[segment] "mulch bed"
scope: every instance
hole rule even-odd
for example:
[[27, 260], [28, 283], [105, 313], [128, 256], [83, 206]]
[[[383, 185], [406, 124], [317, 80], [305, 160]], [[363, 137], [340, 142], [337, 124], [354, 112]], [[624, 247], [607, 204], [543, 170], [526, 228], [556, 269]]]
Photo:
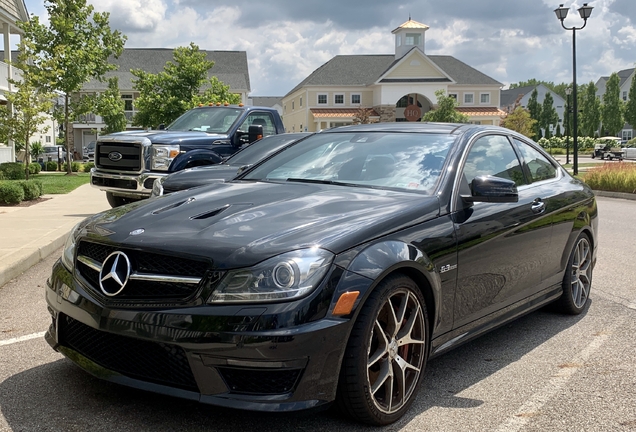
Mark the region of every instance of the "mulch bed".
[[0, 203], [0, 207], [29, 207], [48, 200], [52, 198], [43, 198], [41, 197], [34, 200], [24, 201], [23, 201], [17, 204], [12, 204]]

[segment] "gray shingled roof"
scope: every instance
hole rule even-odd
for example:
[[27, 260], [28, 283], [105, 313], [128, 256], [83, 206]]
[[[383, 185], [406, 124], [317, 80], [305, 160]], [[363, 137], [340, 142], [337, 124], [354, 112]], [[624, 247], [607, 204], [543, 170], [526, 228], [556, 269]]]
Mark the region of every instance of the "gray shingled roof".
[[[290, 91], [288, 95], [306, 86], [354, 86], [369, 85], [375, 82], [394, 65], [398, 62], [392, 54], [386, 55], [340, 55], [336, 56], [321, 66]], [[458, 84], [469, 85], [504, 85], [451, 56], [437, 55], [426, 56], [448, 75]]]
[[282, 96], [252, 96], [248, 99], [253, 102], [251, 103], [255, 106], [268, 107], [272, 107], [278, 104], [282, 106]]
[[[106, 73], [106, 77], [118, 76], [119, 80], [119, 88], [123, 90], [133, 90], [132, 80], [134, 77], [130, 71], [132, 69], [141, 69], [150, 73], [156, 73], [161, 72], [168, 61], [173, 61], [173, 49], [163, 48], [156, 49], [134, 48], [126, 48], [118, 59], [111, 58], [111, 62], [119, 66], [118, 70]], [[207, 59], [216, 63], [209, 71], [209, 76], [215, 76], [234, 91], [251, 91], [246, 51], [211, 51], [201, 50], [207, 54]], [[105, 84], [93, 79], [82, 88], [86, 90], [101, 90], [105, 88]]]
[[500, 95], [500, 107], [505, 107], [512, 106], [515, 102], [517, 98], [520, 94], [526, 95], [527, 94], [531, 94], [538, 85], [532, 85], [530, 86], [518, 87], [513, 89], [501, 90]]
[[632, 68], [628, 69], [622, 70], [617, 73], [620, 79], [619, 87], [622, 87], [626, 80], [631, 76], [634, 71], [635, 68]]

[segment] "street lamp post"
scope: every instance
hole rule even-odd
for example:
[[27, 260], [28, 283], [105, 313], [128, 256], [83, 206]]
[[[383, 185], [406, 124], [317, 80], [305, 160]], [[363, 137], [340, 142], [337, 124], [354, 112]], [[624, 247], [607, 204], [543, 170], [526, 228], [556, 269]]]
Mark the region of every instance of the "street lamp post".
[[567, 109], [565, 113], [567, 117], [567, 122], [568, 126], [566, 136], [566, 164], [570, 164], [569, 149], [569, 137], [572, 132], [572, 125], [571, 121], [570, 114], [572, 110], [571, 107], [571, 103], [570, 96], [572, 92], [572, 88], [568, 86], [565, 90], [567, 101]]
[[578, 9], [580, 16], [584, 21], [584, 25], [578, 28], [574, 26], [569, 28], [564, 25], [564, 20], [568, 14], [569, 8], [565, 8], [562, 3], [554, 12], [561, 23], [563, 28], [567, 30], [572, 30], [573, 38], [573, 104], [573, 170], [574, 175], [578, 175], [578, 109], [577, 92], [576, 69], [576, 30], [581, 30], [586, 26], [587, 20], [590, 17], [593, 7], [584, 2], [583, 6]]

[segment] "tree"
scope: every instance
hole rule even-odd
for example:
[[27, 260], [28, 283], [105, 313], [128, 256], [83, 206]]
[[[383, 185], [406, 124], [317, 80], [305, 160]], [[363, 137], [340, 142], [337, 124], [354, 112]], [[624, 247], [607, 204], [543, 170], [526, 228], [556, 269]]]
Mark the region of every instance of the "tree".
[[599, 127], [601, 118], [601, 106], [599, 98], [596, 96], [597, 88], [593, 82], [590, 82], [585, 88], [581, 102], [581, 111], [580, 115], [581, 121], [581, 131], [583, 135], [593, 137]]
[[161, 124], [170, 124], [186, 111], [200, 104], [204, 104], [221, 102], [240, 103], [240, 95], [229, 93], [229, 86], [225, 85], [215, 77], [208, 78], [208, 72], [215, 63], [206, 59], [206, 53], [200, 51], [197, 45], [191, 43], [186, 47], [179, 47], [174, 50], [173, 61], [167, 62], [163, 71], [156, 74], [150, 73], [138, 69], [130, 71], [137, 78], [133, 80], [133, 88], [141, 93], [136, 100], [137, 113], [133, 119], [133, 124], [141, 126], [154, 128]]
[[619, 89], [620, 80], [617, 73], [612, 73], [606, 85], [606, 90], [603, 96], [603, 104], [601, 108], [601, 117], [603, 128], [609, 134], [613, 136], [618, 134], [619, 131], [623, 128], [624, 124], [622, 109], [622, 102], [620, 99], [620, 87]]
[[554, 100], [550, 92], [547, 92], [542, 105], [540, 119], [540, 125], [545, 131], [545, 137], [550, 138], [551, 134], [550, 127], [558, 123], [559, 118], [555, 108], [554, 107]]
[[531, 117], [529, 111], [522, 107], [518, 106], [513, 112], [509, 114], [502, 120], [501, 125], [502, 126], [520, 133], [530, 138], [534, 138], [536, 133], [536, 128], [535, 126], [537, 121]]
[[636, 128], [636, 79], [632, 78], [632, 80], [628, 96], [628, 100], [625, 107], [625, 114], [624, 116], [625, 122], [632, 126], [632, 128]]
[[423, 121], [434, 122], [461, 123], [466, 123], [469, 121], [469, 117], [456, 110], [458, 103], [455, 98], [445, 95], [445, 91], [440, 89], [435, 92], [437, 99], [437, 108], [426, 113], [422, 119]]
[[109, 13], [94, 12], [94, 7], [87, 4], [86, 0], [43, 0], [49, 16], [49, 25], [41, 24], [38, 17], [32, 15], [30, 21], [20, 23], [25, 38], [33, 41], [35, 48], [29, 69], [37, 71], [39, 78], [38, 86], [50, 91], [58, 91], [64, 94], [64, 108], [58, 120], [64, 127], [66, 137], [65, 142], [67, 153], [67, 174], [72, 175], [70, 160], [72, 154], [69, 130], [71, 121], [94, 110], [95, 98], [78, 95], [84, 84], [92, 79], [102, 80], [107, 71], [113, 70], [117, 67], [107, 61], [110, 56], [118, 57], [123, 50], [126, 37], [118, 31], [111, 31], [109, 24]]
[[375, 122], [370, 118], [373, 110], [369, 108], [359, 107], [352, 118], [352, 124], [368, 124]]
[[536, 88], [535, 88], [532, 93], [528, 101], [527, 107], [531, 118], [535, 120], [535, 130], [534, 137], [541, 137], [541, 113], [542, 107], [538, 100], [538, 92]]
[[537, 86], [541, 84], [565, 99], [566, 96], [565, 89], [570, 85], [566, 83], [562, 83], [556, 84], [553, 82], [544, 81], [533, 78], [527, 81], [522, 81], [518, 83], [514, 83], [510, 84], [509, 89], [530, 86]]
[[[18, 47], [19, 53], [15, 66], [23, 71], [20, 80], [9, 79], [9, 82], [17, 87], [16, 93], [9, 92], [4, 95], [10, 104], [0, 108], [0, 126], [3, 130], [2, 134], [8, 138], [23, 143], [25, 152], [25, 169], [26, 179], [29, 178], [30, 151], [29, 144], [31, 137], [37, 133], [46, 133], [48, 128], [43, 126], [53, 105], [53, 94], [37, 86], [38, 74], [28, 68], [29, 59], [35, 49], [31, 40], [23, 38]], [[13, 111], [8, 106], [13, 106]]]
[[118, 132], [125, 130], [127, 125], [127, 120], [125, 114], [125, 103], [121, 96], [118, 85], [118, 77], [113, 77], [108, 79], [108, 89], [100, 95], [97, 100], [97, 113], [101, 115], [106, 126], [102, 131], [103, 134]]

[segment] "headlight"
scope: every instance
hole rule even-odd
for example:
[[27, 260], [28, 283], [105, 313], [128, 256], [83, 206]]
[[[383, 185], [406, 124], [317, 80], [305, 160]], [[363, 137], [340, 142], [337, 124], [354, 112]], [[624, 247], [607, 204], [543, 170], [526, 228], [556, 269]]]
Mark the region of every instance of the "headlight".
[[83, 221], [75, 225], [75, 226], [70, 232], [64, 246], [62, 255], [61, 260], [63, 264], [68, 270], [72, 272], [74, 264], [74, 256], [76, 245], [76, 241], [80, 226], [85, 222]]
[[240, 302], [257, 302], [283, 300], [300, 298], [314, 290], [322, 280], [329, 268], [333, 259], [333, 253], [317, 248], [289, 252], [269, 259], [250, 268], [232, 270], [227, 273], [209, 299], [207, 303]]
[[152, 145], [152, 164], [151, 169], [154, 170], [167, 171], [169, 167], [172, 162], [180, 153], [180, 149], [179, 145]]
[[157, 179], [156, 179], [153, 184], [153, 188], [151, 194], [151, 198], [154, 197], [162, 196], [163, 194], [163, 186], [162, 186], [165, 179], [165, 177], [161, 177]]

